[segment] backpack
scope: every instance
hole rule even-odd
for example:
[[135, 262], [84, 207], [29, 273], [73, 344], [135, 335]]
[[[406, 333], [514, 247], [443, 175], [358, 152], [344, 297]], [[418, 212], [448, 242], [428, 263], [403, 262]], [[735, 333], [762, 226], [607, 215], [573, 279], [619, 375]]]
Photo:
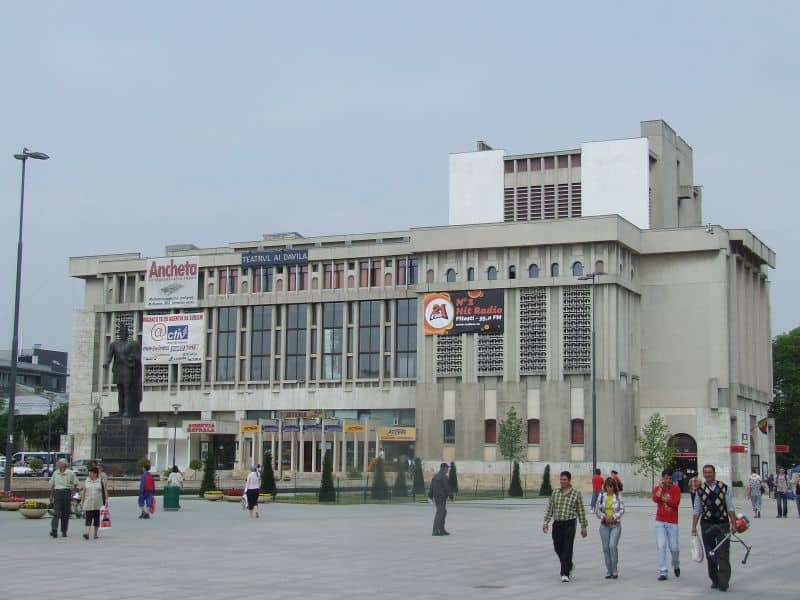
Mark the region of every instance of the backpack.
[[144, 475], [145, 479], [144, 480], [144, 484], [143, 488], [145, 492], [154, 492], [155, 488], [154, 479], [152, 474], [148, 472]]

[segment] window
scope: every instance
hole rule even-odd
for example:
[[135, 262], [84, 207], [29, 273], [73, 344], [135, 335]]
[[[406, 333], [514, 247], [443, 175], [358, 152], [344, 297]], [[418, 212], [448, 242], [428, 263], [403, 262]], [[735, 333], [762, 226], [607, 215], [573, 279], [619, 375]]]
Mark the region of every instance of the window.
[[259, 267], [253, 271], [253, 292], [271, 292], [273, 285], [273, 267]]
[[219, 294], [227, 294], [228, 284], [228, 273], [227, 269], [223, 269], [219, 271], [218, 279], [219, 277], [218, 286]]
[[517, 159], [516, 164], [517, 172], [527, 172], [528, 170], [528, 160], [526, 159]]
[[296, 267], [292, 266], [287, 267], [288, 271], [288, 284], [287, 291], [297, 291], [297, 272]]
[[604, 273], [604, 261], [602, 260], [597, 260], [595, 263], [595, 273]]
[[514, 173], [514, 161], [512, 160], [507, 160], [505, 161], [504, 162], [504, 169], [505, 173]]
[[426, 282], [429, 283], [433, 283], [435, 278], [435, 274], [433, 269], [428, 269], [426, 273]]
[[528, 419], [528, 444], [536, 445], [540, 444], [540, 423], [539, 419]]
[[398, 259], [396, 269], [396, 277], [397, 285], [406, 285], [406, 259]]
[[344, 272], [345, 262], [339, 262], [334, 264], [334, 289], [342, 289], [344, 285]]
[[516, 279], [516, 266], [512, 265], [509, 267], [508, 274], [508, 278], [511, 279]]
[[272, 306], [253, 306], [253, 327], [251, 335], [251, 359], [250, 380], [255, 381], [270, 381], [271, 341], [271, 332]]
[[558, 263], [552, 263], [551, 268], [551, 276], [554, 277], [558, 277], [560, 274], [560, 268]]
[[451, 268], [446, 271], [446, 281], [449, 282], [455, 282], [456, 280], [456, 271]]
[[414, 285], [418, 283], [418, 259], [413, 258], [408, 260], [408, 272], [407, 277], [409, 285]]
[[417, 299], [403, 299], [397, 301], [396, 310], [396, 335], [395, 358], [395, 377], [412, 379], [416, 377], [417, 345]]
[[322, 380], [341, 380], [342, 376], [343, 322], [344, 303], [324, 303], [323, 308], [323, 323], [322, 354], [323, 358], [322, 369]]
[[286, 345], [285, 372], [285, 380], [305, 381], [306, 377], [306, 344], [307, 322], [307, 304], [290, 304], [287, 308]]
[[369, 287], [369, 272], [370, 274], [369, 265], [369, 261], [359, 261], [359, 287]]
[[571, 422], [571, 445], [584, 445], [584, 419], [573, 419]]
[[485, 444], [496, 444], [496, 433], [497, 425], [495, 419], [486, 419], [485, 422]]
[[323, 266], [323, 289], [331, 289], [333, 284], [333, 264], [328, 263]]
[[376, 260], [371, 262], [371, 268], [370, 287], [377, 287], [381, 286], [381, 264], [380, 260]]
[[581, 165], [581, 155], [579, 154], [574, 154], [572, 155], [571, 156], [571, 167], [580, 167]]
[[219, 309], [217, 341], [217, 366], [216, 381], [235, 381], [236, 341], [237, 307], [226, 307]]
[[576, 277], [579, 277], [584, 275], [584, 269], [582, 264], [580, 261], [576, 261], [572, 266], [572, 275]]
[[296, 267], [298, 271], [298, 290], [303, 290], [308, 289], [308, 276], [309, 268], [307, 264]]
[[548, 157], [544, 157], [544, 169], [546, 170], [550, 170], [554, 169], [555, 165], [555, 157], [553, 156], [546, 156]]
[[359, 306], [359, 332], [358, 377], [362, 379], [378, 379], [380, 375], [380, 366], [379, 362], [381, 350], [380, 343], [380, 301], [360, 301]]
[[469, 267], [467, 271], [467, 280], [470, 281], [474, 281], [475, 277], [474, 269], [473, 267]]
[[568, 167], [568, 155], [559, 155], [557, 158], [558, 167], [559, 169]]
[[455, 420], [443, 420], [443, 443], [448, 444], [455, 444]]
[[530, 265], [528, 270], [529, 278], [538, 278], [540, 274], [540, 270], [538, 265], [534, 263]]
[[497, 280], [497, 269], [493, 266], [492, 266], [487, 269], [487, 279], [490, 280]]

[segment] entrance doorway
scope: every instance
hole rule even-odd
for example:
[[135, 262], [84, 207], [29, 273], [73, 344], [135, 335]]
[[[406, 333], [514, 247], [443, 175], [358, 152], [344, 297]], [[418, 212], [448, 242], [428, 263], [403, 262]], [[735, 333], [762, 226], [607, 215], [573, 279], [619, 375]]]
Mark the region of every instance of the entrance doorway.
[[680, 481], [679, 486], [682, 492], [688, 492], [688, 481], [697, 475], [698, 471], [697, 460], [697, 445], [695, 439], [688, 434], [683, 433], [679, 433], [672, 436], [671, 440], [675, 446], [675, 451], [673, 455], [673, 469], [680, 469], [684, 476]]
[[236, 435], [217, 434], [213, 436], [211, 443], [213, 444], [213, 452], [216, 463], [216, 469], [229, 470], [234, 468], [236, 457]]

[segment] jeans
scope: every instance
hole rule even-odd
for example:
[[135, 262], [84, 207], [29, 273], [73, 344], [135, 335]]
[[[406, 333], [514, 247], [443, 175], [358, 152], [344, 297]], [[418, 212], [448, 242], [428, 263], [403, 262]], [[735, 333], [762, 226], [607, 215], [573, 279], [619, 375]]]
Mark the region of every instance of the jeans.
[[669, 523], [656, 521], [656, 538], [658, 551], [659, 567], [659, 575], [666, 575], [668, 571], [667, 552], [667, 546], [671, 553], [673, 570], [680, 568], [679, 555], [679, 549], [678, 526], [676, 523]]
[[436, 510], [433, 525], [433, 533], [440, 533], [445, 531], [445, 521], [447, 513], [446, 506], [447, 497], [442, 498], [436, 498], [435, 501]]
[[800, 518], [800, 494], [797, 494], [796, 492], [795, 497], [798, 511], [798, 515]]
[[760, 512], [762, 504], [762, 494], [756, 495], [751, 495], [751, 502], [754, 513]]
[[554, 549], [560, 560], [560, 575], [565, 576], [569, 576], [572, 569], [572, 565], [574, 541], [576, 530], [576, 519], [562, 521], [554, 521], [552, 529], [552, 537]]
[[592, 494], [590, 504], [592, 511], [594, 511], [600, 492], [592, 492]]
[[780, 492], [776, 490], [775, 495], [777, 505], [778, 517], [788, 516], [788, 512], [787, 505], [788, 497], [786, 492]]
[[603, 524], [600, 525], [599, 530], [607, 572], [607, 574], [613, 574], [618, 572], [618, 546], [621, 533], [621, 524], [611, 525]]

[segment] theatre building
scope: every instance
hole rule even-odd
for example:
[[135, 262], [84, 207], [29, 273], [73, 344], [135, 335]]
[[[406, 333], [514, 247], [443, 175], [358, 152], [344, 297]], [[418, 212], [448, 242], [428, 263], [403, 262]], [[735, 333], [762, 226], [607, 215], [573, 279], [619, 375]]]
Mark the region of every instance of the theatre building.
[[[74, 313], [69, 426], [75, 457], [92, 456], [97, 420], [116, 411], [116, 392], [103, 365], [121, 324], [127, 324], [142, 346], [143, 415], [149, 420], [150, 456], [159, 470], [170, 466], [174, 450], [179, 468], [210, 453], [220, 469], [243, 469], [261, 461], [268, 450], [282, 471], [320, 472], [324, 451], [332, 451], [335, 470], [364, 469], [370, 458], [383, 453], [388, 463], [419, 456], [429, 468], [442, 460], [457, 461], [460, 473], [481, 476], [508, 472], [497, 446], [499, 424], [512, 406], [527, 424], [524, 472], [540, 475], [545, 464], [587, 475], [592, 462], [592, 433], [597, 432], [597, 465], [636, 481], [631, 465], [641, 427], [654, 412], [662, 413], [679, 443], [679, 458], [690, 471], [699, 461], [717, 463], [722, 478], [744, 480], [751, 471], [774, 470], [774, 435], [766, 414], [771, 395], [769, 268], [775, 266], [775, 254], [747, 230], [702, 224], [700, 188], [692, 184], [691, 149], [662, 121], [644, 122], [640, 139], [589, 143], [572, 150], [511, 156], [481, 143], [477, 152], [450, 155], [450, 224], [380, 233], [308, 237], [295, 233], [272, 234], [222, 247], [167, 246], [163, 257], [117, 254], [70, 258], [70, 275], [85, 281], [85, 305]], [[592, 360], [595, 367], [597, 423], [592, 422]], [[597, 345], [592, 353], [593, 312]]]

